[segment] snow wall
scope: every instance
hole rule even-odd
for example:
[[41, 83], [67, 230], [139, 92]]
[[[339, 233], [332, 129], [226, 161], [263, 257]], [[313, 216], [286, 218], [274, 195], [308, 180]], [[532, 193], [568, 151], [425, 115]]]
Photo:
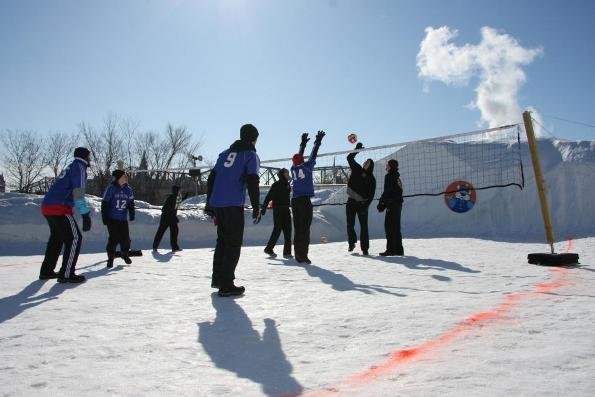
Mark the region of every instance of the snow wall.
[[[523, 143], [521, 148], [526, 187], [522, 190], [516, 187], [498, 188], [477, 191], [476, 203], [472, 209], [464, 213], [453, 212], [446, 205], [443, 196], [406, 198], [403, 206], [402, 227], [403, 238], [468, 237], [496, 240], [527, 242], [546, 242], [533, 171], [527, 144]], [[595, 236], [595, 141], [577, 142], [545, 139], [539, 141], [540, 156], [545, 178], [556, 240], [561, 241], [571, 238]], [[40, 212], [42, 196], [13, 193], [0, 193], [0, 255], [20, 255], [43, 254], [49, 234], [49, 227]], [[214, 247], [217, 229], [202, 212], [205, 197], [193, 197], [184, 202], [179, 211], [180, 244], [183, 248]], [[346, 240], [345, 206], [316, 206], [311, 231], [311, 243], [319, 243], [324, 235], [329, 242]], [[133, 248], [149, 249], [159, 222], [160, 207], [137, 201], [137, 217], [130, 227]], [[87, 196], [92, 209], [93, 226], [91, 232], [84, 233], [82, 253], [104, 250], [108, 232], [101, 222], [99, 197]], [[267, 213], [260, 224], [252, 225], [251, 211], [247, 209], [244, 242], [249, 245], [265, 245], [272, 229], [272, 213]], [[377, 213], [375, 201], [369, 209], [370, 238], [384, 238], [384, 214]], [[315, 201], [324, 202], [330, 191], [319, 190]], [[169, 236], [166, 232], [160, 248], [169, 249]], [[383, 177], [377, 177], [379, 185], [383, 183]], [[407, 175], [403, 173], [401, 178], [406, 179]]]

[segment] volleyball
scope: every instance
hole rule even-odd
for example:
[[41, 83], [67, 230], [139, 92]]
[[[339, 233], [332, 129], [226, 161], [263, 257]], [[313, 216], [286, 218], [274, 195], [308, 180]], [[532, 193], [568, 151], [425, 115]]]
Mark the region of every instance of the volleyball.
[[352, 134], [349, 134], [347, 138], [349, 142], [353, 144], [357, 142], [357, 135], [354, 133], [350, 133]]

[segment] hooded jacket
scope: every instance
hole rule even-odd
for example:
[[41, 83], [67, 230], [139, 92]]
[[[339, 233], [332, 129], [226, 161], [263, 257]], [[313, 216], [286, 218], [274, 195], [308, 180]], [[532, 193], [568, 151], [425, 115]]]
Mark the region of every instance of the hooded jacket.
[[290, 197], [291, 187], [289, 181], [285, 179], [284, 171], [286, 171], [285, 169], [281, 169], [278, 173], [279, 179], [271, 185], [271, 187], [265, 198], [263, 203], [263, 207], [267, 207], [270, 201], [273, 201], [273, 208], [289, 207], [290, 203]]
[[348, 181], [347, 188], [347, 195], [352, 199], [359, 202], [372, 201], [374, 197], [376, 188], [376, 180], [373, 174], [374, 167], [374, 163], [371, 159], [368, 170], [364, 170], [362, 166], [354, 160], [358, 152], [353, 152], [346, 157], [351, 169], [351, 174]]
[[387, 206], [398, 203], [399, 204], [403, 203], [403, 194], [402, 183], [400, 179], [400, 174], [397, 169], [392, 169], [385, 175], [384, 186], [384, 190], [380, 198], [380, 202]]

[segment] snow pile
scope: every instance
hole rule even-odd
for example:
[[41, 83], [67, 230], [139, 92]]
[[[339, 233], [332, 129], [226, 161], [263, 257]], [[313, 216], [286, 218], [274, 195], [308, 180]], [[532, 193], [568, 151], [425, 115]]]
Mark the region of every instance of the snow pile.
[[[526, 188], [522, 190], [515, 187], [501, 188], [478, 191], [474, 208], [466, 213], [456, 213], [447, 208], [442, 197], [418, 197], [406, 199], [403, 209], [402, 226], [403, 236], [411, 238], [455, 237], [471, 237], [510, 241], [545, 242], [544, 231], [532, 167], [527, 145], [523, 143], [522, 150]], [[541, 163], [544, 171], [556, 239], [562, 242], [570, 237], [575, 238], [595, 236], [595, 142], [573, 142], [548, 139], [539, 141]], [[0, 254], [30, 254], [43, 252], [49, 233], [45, 219], [40, 214], [41, 196], [6, 193], [0, 195]], [[203, 214], [205, 196], [197, 196], [184, 201], [179, 210], [180, 244], [185, 248], [212, 247], [216, 238], [216, 229], [209, 218]], [[345, 206], [322, 206], [316, 207], [310, 236], [313, 243], [320, 242], [323, 235], [329, 242], [346, 240]], [[131, 223], [132, 248], [150, 249], [160, 216], [160, 207], [137, 201], [137, 220]], [[84, 235], [83, 252], [102, 251], [107, 240], [107, 230], [101, 223], [99, 197], [88, 196], [92, 211], [93, 229]], [[272, 213], [266, 214], [259, 225], [252, 225], [251, 211], [247, 209], [244, 239], [246, 245], [265, 245], [272, 228]], [[370, 238], [384, 238], [383, 214], [377, 213], [374, 202], [369, 213]], [[322, 189], [316, 192], [313, 204], [319, 204], [330, 198], [334, 191]], [[169, 238], [166, 232], [161, 246], [169, 249]], [[261, 191], [261, 201], [266, 192]]]

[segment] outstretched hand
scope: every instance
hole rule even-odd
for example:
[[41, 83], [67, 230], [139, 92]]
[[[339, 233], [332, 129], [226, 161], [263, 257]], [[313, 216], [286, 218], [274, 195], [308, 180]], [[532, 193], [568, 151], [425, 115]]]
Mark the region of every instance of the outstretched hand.
[[303, 133], [301, 137], [301, 142], [303, 145], [307, 144], [307, 142], [311, 139], [308, 137], [308, 133]]
[[319, 130], [317, 133], [316, 137], [315, 144], [320, 144], [323, 138], [326, 134], [323, 130]]

